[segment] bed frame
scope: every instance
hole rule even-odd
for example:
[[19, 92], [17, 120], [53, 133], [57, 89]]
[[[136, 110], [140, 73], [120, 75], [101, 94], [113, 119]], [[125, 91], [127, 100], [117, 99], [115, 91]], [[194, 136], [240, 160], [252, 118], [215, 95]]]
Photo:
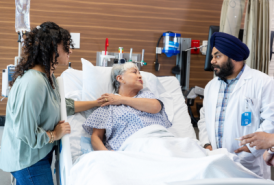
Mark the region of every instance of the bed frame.
[[[60, 185], [66, 185], [68, 181], [69, 183], [70, 177], [70, 172], [72, 165], [72, 160], [70, 148], [70, 140], [68, 135], [66, 135], [62, 137], [62, 138], [59, 142], [55, 150], [56, 162], [55, 161], [56, 176], [57, 184]], [[65, 97], [63, 81], [62, 77], [57, 77], [57, 81], [59, 85], [59, 91], [61, 99], [61, 120], [65, 120], [67, 123], [67, 114], [66, 110]]]

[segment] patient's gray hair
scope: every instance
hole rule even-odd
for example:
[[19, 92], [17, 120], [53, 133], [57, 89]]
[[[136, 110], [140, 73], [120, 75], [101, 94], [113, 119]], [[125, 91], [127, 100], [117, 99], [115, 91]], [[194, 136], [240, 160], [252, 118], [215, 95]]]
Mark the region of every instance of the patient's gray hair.
[[139, 69], [138, 68], [135, 63], [129, 62], [124, 63], [126, 64], [120, 64], [114, 65], [111, 72], [111, 76], [112, 84], [114, 88], [116, 93], [120, 92], [119, 91], [120, 83], [116, 78], [118, 75], [122, 75], [125, 71], [131, 68], [135, 68]]

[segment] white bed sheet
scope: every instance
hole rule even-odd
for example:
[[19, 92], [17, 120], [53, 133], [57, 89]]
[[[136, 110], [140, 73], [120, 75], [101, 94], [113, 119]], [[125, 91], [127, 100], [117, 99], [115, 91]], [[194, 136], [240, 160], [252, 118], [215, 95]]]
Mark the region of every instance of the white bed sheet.
[[[229, 153], [226, 149], [219, 149], [212, 151], [206, 150], [199, 145], [198, 141], [190, 138], [177, 138], [167, 131], [167, 129], [159, 125], [152, 125], [142, 129], [135, 133], [126, 140], [118, 151], [95, 151], [82, 156], [78, 162], [72, 167], [70, 175], [70, 183], [73, 184], [114, 185], [162, 185], [173, 182], [212, 178], [251, 178], [256, 179], [261, 178], [241, 165], [237, 156]], [[261, 182], [265, 182], [263, 179]]]
[[221, 185], [219, 184], [224, 185], [273, 185], [273, 181], [269, 180], [256, 179], [248, 178], [226, 178], [218, 179], [210, 178], [208, 179], [202, 179], [186, 181], [181, 181], [169, 183], [166, 183], [166, 185]]

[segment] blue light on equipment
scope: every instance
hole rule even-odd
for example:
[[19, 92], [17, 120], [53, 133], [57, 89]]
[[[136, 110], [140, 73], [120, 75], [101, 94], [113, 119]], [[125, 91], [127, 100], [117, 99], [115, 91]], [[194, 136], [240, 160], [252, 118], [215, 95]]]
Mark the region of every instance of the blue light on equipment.
[[182, 34], [174, 33], [163, 33], [163, 48], [162, 53], [165, 53], [167, 57], [172, 57], [170, 56], [176, 55], [180, 53], [180, 47], [179, 42], [181, 35]]

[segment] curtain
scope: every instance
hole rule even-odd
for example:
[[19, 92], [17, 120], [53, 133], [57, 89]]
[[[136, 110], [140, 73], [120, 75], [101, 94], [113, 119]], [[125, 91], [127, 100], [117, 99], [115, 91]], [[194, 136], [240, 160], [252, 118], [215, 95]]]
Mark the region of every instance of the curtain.
[[269, 2], [269, 8], [270, 22], [270, 26], [269, 24], [270, 30], [269, 28], [270, 32], [270, 54], [269, 52], [270, 56], [269, 72], [268, 74], [274, 78], [274, 52], [273, 54], [274, 50], [274, 1], [272, 0], [270, 1]]
[[245, 0], [224, 0], [223, 3], [221, 11], [220, 26], [220, 32], [224, 32], [236, 36], [234, 37], [238, 37], [240, 28], [241, 26], [242, 15], [243, 15], [245, 4]]
[[244, 31], [243, 42], [247, 45], [250, 50], [250, 54], [248, 59], [246, 60], [246, 64], [253, 68], [268, 74], [269, 67], [270, 53], [269, 48], [270, 50], [269, 43], [270, 45], [269, 38], [269, 0], [247, 0], [246, 14], [245, 17]]

